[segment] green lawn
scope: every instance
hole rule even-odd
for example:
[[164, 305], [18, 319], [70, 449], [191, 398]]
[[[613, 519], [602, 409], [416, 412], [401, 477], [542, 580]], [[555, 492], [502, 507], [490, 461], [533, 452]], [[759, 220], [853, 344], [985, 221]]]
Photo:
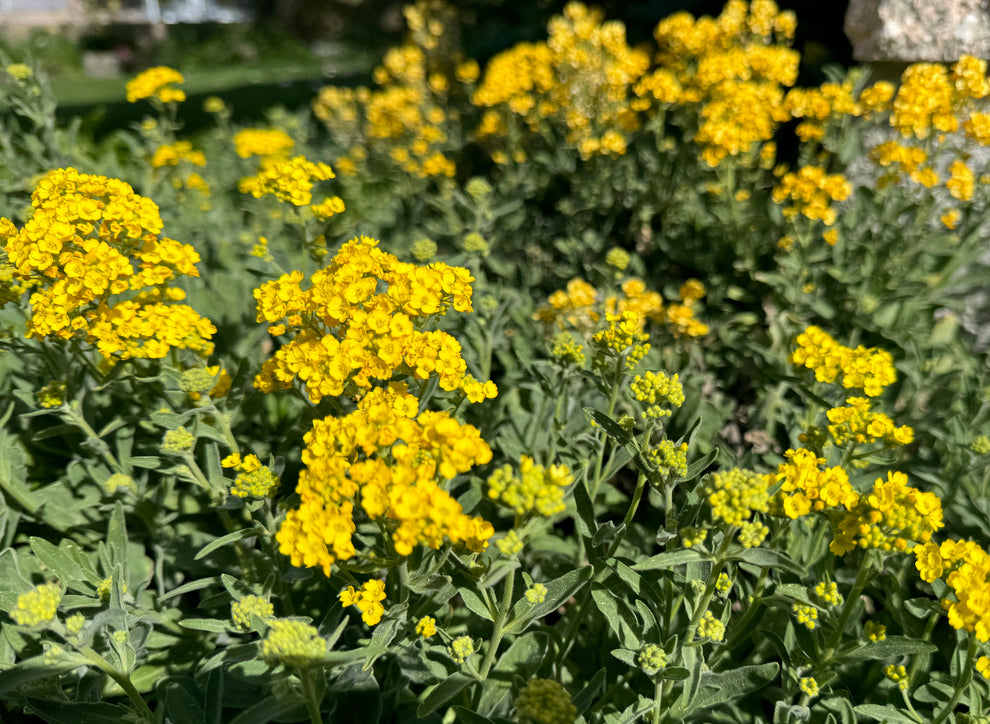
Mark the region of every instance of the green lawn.
[[[349, 52], [330, 58], [315, 58], [311, 61], [299, 62], [252, 64], [183, 70], [186, 81], [183, 87], [189, 95], [208, 93], [219, 93], [227, 89], [257, 84], [285, 82], [328, 77], [328, 82], [331, 75], [350, 75], [369, 71], [374, 61], [367, 53]], [[109, 78], [92, 78], [80, 73], [55, 76], [51, 81], [53, 90], [60, 106], [75, 106], [121, 102], [125, 101], [125, 87], [129, 77]]]

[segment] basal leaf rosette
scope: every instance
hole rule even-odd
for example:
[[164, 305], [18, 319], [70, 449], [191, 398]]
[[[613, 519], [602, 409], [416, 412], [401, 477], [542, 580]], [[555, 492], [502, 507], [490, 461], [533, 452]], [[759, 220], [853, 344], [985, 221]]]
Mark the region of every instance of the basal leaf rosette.
[[303, 274], [297, 270], [255, 289], [259, 322], [269, 322], [271, 334], [292, 336], [264, 365], [254, 384], [264, 392], [289, 388], [298, 380], [314, 405], [327, 396], [361, 396], [372, 388], [375, 380], [387, 381], [400, 374], [422, 382], [435, 374], [443, 391], [460, 390], [472, 403], [495, 397], [498, 391], [492, 381], [481, 383], [467, 373], [459, 341], [441, 330], [424, 331], [425, 326], [451, 309], [470, 312], [473, 276], [466, 269], [439, 263], [423, 266], [405, 263], [377, 247], [378, 241], [363, 236], [347, 242], [328, 265], [311, 276], [309, 289], [302, 288]]
[[474, 426], [461, 424], [446, 412], [425, 411], [417, 414], [419, 401], [399, 382], [386, 387], [375, 387], [359, 401], [357, 409], [348, 415], [317, 420], [304, 439], [303, 464], [296, 492], [301, 497], [299, 506], [289, 512], [277, 535], [282, 554], [290, 556], [294, 566], [320, 567], [328, 577], [334, 562], [359, 556], [352, 539], [361, 515], [376, 523], [391, 550], [400, 556], [408, 556], [418, 544], [437, 549], [447, 540], [476, 552], [484, 549], [495, 529], [482, 518], [465, 515], [461, 505], [441, 487], [443, 482], [491, 460], [493, 452]]
[[190, 246], [162, 236], [163, 225], [156, 203], [135, 193], [130, 185], [118, 179], [81, 173], [73, 168], [52, 170], [39, 181], [32, 197], [30, 217], [19, 230], [9, 219], [0, 219], [0, 236], [13, 277], [32, 289], [27, 336], [84, 340], [96, 347], [105, 358], [163, 358], [172, 348], [190, 349], [204, 356], [212, 352], [211, 338], [216, 327], [188, 306], [174, 303], [185, 298], [185, 292], [171, 284], [181, 276], [198, 277], [199, 254]]

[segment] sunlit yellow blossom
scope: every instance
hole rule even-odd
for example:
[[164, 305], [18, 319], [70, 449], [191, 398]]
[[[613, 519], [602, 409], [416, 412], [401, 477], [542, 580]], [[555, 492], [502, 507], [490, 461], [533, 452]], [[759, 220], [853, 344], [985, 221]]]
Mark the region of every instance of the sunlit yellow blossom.
[[373, 579], [363, 584], [361, 590], [356, 590], [350, 585], [338, 595], [343, 607], [354, 605], [361, 611], [363, 621], [370, 626], [378, 624], [385, 612], [382, 602], [386, 597], [383, 580]]
[[892, 384], [897, 378], [890, 353], [883, 350], [859, 346], [854, 349], [841, 345], [817, 326], [810, 326], [796, 338], [796, 347], [789, 359], [792, 364], [814, 370], [816, 378], [819, 382], [833, 383], [841, 373], [843, 388], [861, 388], [868, 397], [877, 397], [886, 386]]
[[153, 99], [163, 104], [184, 101], [186, 97], [184, 91], [172, 86], [184, 83], [184, 78], [182, 74], [171, 68], [163, 66], [147, 69], [128, 82], [126, 88], [127, 101], [132, 103], [144, 99]]
[[253, 156], [269, 157], [274, 156], [285, 156], [291, 151], [295, 144], [294, 140], [284, 131], [280, 129], [244, 129], [234, 135], [233, 141], [237, 155], [244, 159]]

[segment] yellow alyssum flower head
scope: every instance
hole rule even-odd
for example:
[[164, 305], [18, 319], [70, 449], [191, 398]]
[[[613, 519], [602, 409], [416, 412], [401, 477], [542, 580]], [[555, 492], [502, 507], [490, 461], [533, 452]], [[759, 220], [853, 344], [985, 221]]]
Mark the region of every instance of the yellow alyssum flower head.
[[424, 638], [429, 638], [433, 636], [437, 633], [436, 624], [436, 619], [429, 616], [424, 616], [418, 621], [415, 629], [417, 634]]
[[286, 666], [292, 666], [301, 668], [318, 664], [323, 658], [327, 649], [326, 642], [315, 627], [302, 621], [291, 619], [276, 619], [270, 621], [267, 636], [261, 643], [260, 652], [262, 659], [271, 664], [281, 663]]
[[339, 599], [344, 607], [355, 605], [361, 612], [363, 621], [370, 626], [378, 624], [385, 612], [385, 608], [381, 602], [386, 598], [384, 580], [373, 579], [363, 584], [361, 590], [357, 590], [350, 586], [339, 594]]
[[248, 631], [251, 626], [251, 618], [252, 614], [263, 620], [270, 618], [274, 615], [273, 605], [262, 597], [254, 595], [245, 595], [238, 601], [233, 602], [231, 606], [231, 618], [236, 628], [243, 631]]
[[833, 383], [841, 374], [843, 387], [862, 389], [868, 398], [879, 396], [885, 387], [896, 381], [896, 373], [891, 355], [883, 350], [859, 346], [854, 349], [843, 346], [817, 326], [810, 326], [796, 338], [796, 347], [788, 359], [792, 364], [814, 370], [816, 378], [819, 382]]
[[525, 591], [525, 598], [532, 604], [543, 603], [548, 592], [548, 590], [544, 584], [540, 583], [535, 583]]
[[66, 385], [64, 381], [56, 380], [47, 384], [38, 390], [35, 394], [35, 398], [39, 406], [48, 409], [61, 406], [64, 401], [66, 390]]
[[657, 420], [672, 414], [672, 410], [663, 408], [667, 406], [673, 408], [679, 408], [683, 403], [685, 399], [678, 373], [670, 377], [661, 371], [656, 372], [648, 371], [643, 375], [636, 375], [630, 384], [630, 390], [634, 398], [641, 403], [645, 403], [645, 408], [641, 415], [644, 419]]
[[544, 517], [549, 517], [565, 509], [564, 496], [565, 490], [573, 481], [573, 476], [566, 465], [558, 464], [547, 467], [537, 464], [530, 456], [522, 456], [519, 469], [521, 474], [517, 477], [513, 476], [512, 466], [506, 465], [494, 472], [487, 481], [489, 498], [503, 502], [519, 515], [525, 515], [534, 512]]
[[85, 625], [86, 621], [85, 616], [81, 613], [76, 612], [65, 619], [65, 623], [66, 629], [70, 635], [77, 636]]
[[885, 677], [896, 684], [900, 689], [905, 690], [909, 687], [909, 682], [906, 667], [902, 665], [888, 665], [883, 668]]
[[9, 612], [11, 617], [17, 624], [25, 626], [35, 626], [48, 623], [55, 619], [58, 607], [62, 599], [62, 590], [58, 585], [50, 583], [37, 586], [32, 590], [18, 596], [16, 607]]
[[708, 532], [705, 528], [688, 526], [680, 529], [678, 534], [685, 548], [690, 548], [694, 546], [699, 545], [705, 541]]
[[854, 548], [874, 548], [885, 551], [908, 551], [931, 540], [932, 534], [944, 526], [941, 500], [933, 493], [921, 491], [907, 485], [908, 479], [904, 473], [890, 471], [886, 480], [878, 479], [869, 493], [861, 496], [855, 506], [850, 509], [838, 523], [830, 548], [833, 554], [842, 556]]
[[886, 639], [886, 627], [882, 624], [875, 623], [874, 621], [867, 621], [864, 625], [864, 630], [863, 634], [864, 638], [872, 642], [882, 641]]
[[327, 163], [309, 161], [302, 155], [291, 158], [283, 158], [279, 156], [266, 156], [262, 158], [257, 175], [242, 178], [238, 183], [238, 190], [242, 193], [251, 195], [257, 199], [271, 194], [282, 201], [288, 202], [298, 207], [309, 206], [312, 201], [312, 191], [315, 183], [336, 177]]
[[708, 638], [716, 642], [724, 640], [725, 626], [722, 621], [714, 617], [711, 611], [705, 611], [697, 626], [697, 632], [699, 637], [704, 638]]
[[554, 680], [536, 678], [531, 680], [518, 694], [515, 700], [516, 713], [520, 724], [573, 724], [577, 717], [577, 710], [567, 692], [561, 684]]
[[666, 666], [668, 657], [663, 648], [656, 644], [648, 643], [642, 646], [637, 656], [637, 662], [647, 675], [651, 676], [658, 671]]
[[18, 81], [25, 81], [34, 75], [33, 70], [27, 64], [21, 63], [13, 63], [6, 66], [4, 69], [7, 73]]
[[169, 430], [164, 434], [161, 447], [161, 451], [165, 453], [180, 455], [188, 452], [192, 450], [195, 444], [195, 438], [191, 432], [187, 430], [183, 425], [173, 430]]
[[740, 526], [749, 519], [754, 512], [768, 513], [770, 499], [766, 477], [744, 469], [735, 468], [728, 471], [713, 473], [705, 482], [704, 489], [714, 517], [722, 519], [727, 525]]
[[254, 156], [266, 157], [287, 155], [295, 145], [294, 141], [284, 130], [276, 129], [243, 129], [234, 135], [233, 141], [237, 155], [245, 159]]
[[985, 679], [990, 680], [990, 657], [984, 656], [980, 656], [975, 665], [975, 670]]
[[163, 225], [158, 208], [150, 199], [137, 195], [129, 185], [117, 179], [79, 173], [74, 167], [48, 171], [38, 182], [32, 195], [30, 219], [19, 230], [10, 220], [0, 219], [0, 238], [16, 278], [33, 286], [28, 336], [83, 340], [93, 346], [107, 359], [162, 358], [175, 348], [187, 348], [205, 356], [213, 352], [210, 338], [217, 329], [187, 306], [171, 303], [181, 291], [170, 283], [181, 276], [198, 276], [199, 256], [192, 247], [161, 236]]
[[184, 83], [184, 76], [176, 70], [165, 66], [160, 66], [146, 70], [128, 82], [126, 88], [127, 101], [132, 103], [144, 99], [153, 99], [163, 104], [185, 101], [185, 92], [172, 86]]
[[727, 595], [733, 586], [733, 582], [729, 576], [723, 572], [719, 574], [715, 588], [721, 595]]
[[820, 690], [819, 685], [815, 678], [811, 677], [802, 677], [799, 681], [799, 689], [809, 697], [813, 697], [818, 696]]
[[813, 606], [805, 604], [793, 603], [792, 610], [796, 615], [798, 623], [802, 624], [812, 631], [817, 626], [818, 610]]
[[459, 664], [463, 664], [475, 651], [474, 643], [471, 637], [465, 635], [457, 637], [453, 640], [448, 648], [448, 652], [453, 660]]
[[842, 605], [844, 598], [841, 593], [838, 592], [838, 588], [836, 582], [819, 582], [815, 588], [815, 594], [818, 599], [827, 605], [833, 607]]
[[977, 455], [985, 455], [990, 454], [990, 437], [985, 435], [981, 435], [975, 438], [974, 438], [970, 445], [970, 449]]

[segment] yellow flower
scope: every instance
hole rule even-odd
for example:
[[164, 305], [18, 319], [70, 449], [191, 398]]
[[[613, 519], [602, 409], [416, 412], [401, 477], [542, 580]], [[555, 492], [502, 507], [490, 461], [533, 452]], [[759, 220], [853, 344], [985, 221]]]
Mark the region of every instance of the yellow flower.
[[424, 638], [429, 638], [436, 634], [436, 621], [434, 618], [427, 616], [423, 616], [418, 622], [416, 626], [416, 633]]
[[276, 619], [269, 622], [268, 634], [262, 642], [260, 652], [262, 659], [271, 664], [281, 663], [287, 666], [304, 667], [318, 664], [324, 657], [326, 650], [326, 641], [319, 634], [316, 628], [301, 621], [290, 619]]
[[10, 611], [10, 616], [17, 624], [25, 626], [35, 626], [53, 621], [62, 598], [62, 590], [57, 584], [48, 583], [37, 586], [29, 592], [18, 595], [16, 607]]
[[184, 84], [184, 78], [182, 74], [170, 67], [160, 66], [146, 70], [128, 82], [126, 88], [127, 100], [132, 103], [144, 99], [153, 99], [163, 104], [184, 101], [186, 97], [183, 90], [172, 87], [176, 84]]
[[384, 581], [377, 579], [373, 579], [362, 584], [362, 588], [359, 592], [350, 586], [339, 594], [339, 599], [344, 607], [354, 605], [362, 612], [362, 619], [369, 627], [378, 624], [385, 612], [384, 606], [380, 603], [387, 597], [384, 590]]

